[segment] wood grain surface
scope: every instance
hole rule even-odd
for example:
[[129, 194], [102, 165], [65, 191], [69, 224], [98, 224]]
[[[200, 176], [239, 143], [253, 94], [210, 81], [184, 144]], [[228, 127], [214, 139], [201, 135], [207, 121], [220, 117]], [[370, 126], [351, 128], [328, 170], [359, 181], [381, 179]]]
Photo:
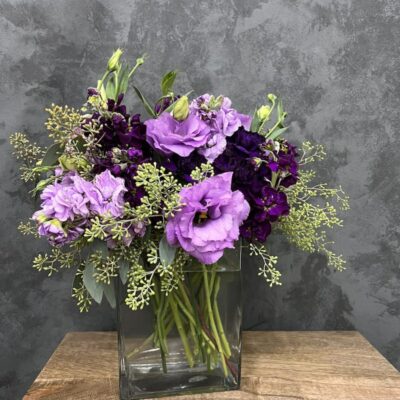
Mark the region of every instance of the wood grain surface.
[[[232, 400], [251, 399], [298, 400], [393, 400], [400, 399], [400, 373], [358, 333], [353, 331], [316, 332], [243, 332], [243, 358], [241, 390], [208, 394], [164, 398], [164, 399], [197, 400], [203, 399], [212, 400], [227, 399]], [[25, 396], [24, 400], [46, 399], [51, 400], [118, 400], [118, 371], [117, 338], [115, 332], [75, 332], [67, 334]]]

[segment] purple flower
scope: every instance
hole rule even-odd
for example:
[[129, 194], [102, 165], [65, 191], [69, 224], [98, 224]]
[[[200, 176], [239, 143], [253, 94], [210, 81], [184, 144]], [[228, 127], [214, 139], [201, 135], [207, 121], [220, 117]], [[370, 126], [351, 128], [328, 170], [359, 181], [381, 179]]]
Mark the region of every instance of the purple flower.
[[65, 176], [62, 180], [46, 187], [43, 191], [40, 197], [42, 201], [41, 205], [43, 213], [49, 218], [53, 218], [61, 221], [74, 220], [80, 217], [87, 217], [89, 214], [89, 201], [82, 190], [76, 186], [74, 181], [75, 173], [72, 173]]
[[152, 119], [145, 122], [147, 130], [147, 141], [156, 150], [165, 155], [177, 154], [182, 157], [187, 157], [197, 148], [204, 146], [208, 141], [210, 133], [210, 129], [206, 123], [196, 116], [191, 113], [184, 121], [177, 121], [169, 112], [164, 112], [156, 119]]
[[113, 177], [110, 172], [107, 170], [96, 176], [93, 182], [89, 182], [82, 178], [75, 172], [69, 173], [61, 178], [61, 182], [57, 182], [46, 187], [41, 195], [41, 209], [33, 214], [32, 219], [38, 222], [38, 233], [42, 236], [46, 236], [51, 244], [60, 245], [68, 243], [74, 240], [82, 234], [85, 226], [90, 215], [110, 213], [114, 217], [120, 217], [124, 211], [124, 194], [126, 190], [123, 179]]
[[114, 177], [108, 169], [94, 178], [93, 183], [87, 181], [76, 175], [71, 178], [79, 191], [84, 193], [89, 202], [90, 210], [93, 214], [98, 214], [100, 215], [109, 213], [114, 217], [120, 217], [124, 211], [124, 194], [126, 190], [123, 179]]
[[[232, 136], [227, 138], [227, 146], [225, 150], [215, 161], [213, 165], [216, 173], [221, 173], [229, 171], [233, 171], [233, 189], [241, 191], [250, 205], [251, 211], [248, 218], [241, 227], [241, 235], [246, 239], [264, 242], [271, 231], [271, 223], [281, 216], [288, 215], [289, 207], [285, 194], [272, 188], [271, 184], [272, 172], [277, 173], [280, 180], [280, 186], [287, 187], [293, 185], [298, 180], [298, 164], [296, 160], [297, 153], [295, 147], [286, 141], [280, 141], [277, 149], [272, 142], [266, 142], [261, 135], [240, 128]], [[258, 158], [262, 163], [255, 162]]]
[[40, 210], [33, 214], [32, 220], [38, 221], [38, 234], [41, 236], [45, 236], [51, 245], [56, 246], [61, 246], [71, 242], [81, 236], [84, 231], [81, 223], [68, 229], [63, 227], [63, 224], [59, 220], [55, 219], [47, 219], [46, 215], [43, 212], [43, 210]]
[[199, 153], [203, 155], [208, 161], [213, 162], [224, 150], [226, 146], [226, 137], [232, 136], [241, 126], [248, 130], [251, 124], [251, 117], [247, 115], [241, 114], [231, 107], [231, 100], [227, 97], [219, 96], [217, 99], [207, 93], [193, 100], [190, 106], [191, 112], [197, 115], [208, 124], [211, 130], [211, 134], [207, 144], [203, 148], [199, 149]]
[[166, 228], [166, 235], [168, 243], [173, 246], [181, 246], [184, 250], [204, 264], [211, 264], [217, 262], [222, 256], [225, 248], [234, 248], [234, 243], [239, 237], [239, 227], [248, 216], [250, 209], [249, 205], [240, 191], [231, 191], [232, 173], [225, 173], [207, 179], [193, 186], [182, 189], [180, 195], [183, 206], [168, 222]]

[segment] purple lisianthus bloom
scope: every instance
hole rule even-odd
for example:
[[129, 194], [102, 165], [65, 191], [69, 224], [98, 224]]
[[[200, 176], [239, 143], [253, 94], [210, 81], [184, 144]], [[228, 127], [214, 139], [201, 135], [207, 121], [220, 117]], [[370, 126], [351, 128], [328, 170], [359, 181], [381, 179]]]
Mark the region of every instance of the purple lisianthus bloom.
[[177, 154], [182, 157], [188, 157], [194, 150], [203, 146], [207, 143], [210, 133], [210, 129], [208, 125], [194, 114], [190, 114], [185, 120], [181, 121], [176, 120], [169, 112], [164, 112], [156, 119], [152, 119], [145, 122], [147, 130], [147, 141], [154, 149], [165, 155]]
[[166, 226], [166, 237], [169, 244], [173, 246], [180, 246], [188, 253], [204, 264], [211, 264], [217, 262], [222, 256], [225, 248], [234, 248], [234, 243], [239, 237], [239, 227], [248, 216], [250, 209], [249, 205], [240, 191], [231, 191], [232, 173], [223, 173], [209, 178], [193, 186], [182, 189], [180, 195], [183, 206], [168, 222]]
[[191, 102], [190, 109], [191, 113], [195, 113], [197, 115], [208, 124], [211, 130], [211, 134], [207, 144], [203, 148], [199, 149], [199, 153], [203, 155], [208, 161], [212, 162], [223, 152], [226, 147], [226, 137], [232, 136], [241, 126], [248, 130], [251, 124], [251, 117], [245, 114], [241, 114], [231, 106], [231, 101], [228, 97], [220, 96], [217, 99], [207, 93], [195, 99]]

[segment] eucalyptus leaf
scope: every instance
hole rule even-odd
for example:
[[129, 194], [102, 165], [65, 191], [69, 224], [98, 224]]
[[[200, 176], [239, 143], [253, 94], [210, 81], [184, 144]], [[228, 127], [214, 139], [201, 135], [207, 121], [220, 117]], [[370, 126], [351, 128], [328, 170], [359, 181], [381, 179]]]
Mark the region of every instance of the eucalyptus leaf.
[[51, 145], [48, 149], [42, 160], [42, 166], [52, 166], [58, 163], [58, 159], [63, 152], [63, 150], [61, 146], [57, 143]]
[[168, 243], [165, 236], [163, 236], [159, 244], [159, 256], [162, 264], [165, 266], [171, 265], [175, 257], [176, 249], [168, 244]]
[[109, 285], [103, 284], [104, 294], [108, 302], [112, 308], [115, 308], [116, 306], [116, 299], [115, 282], [112, 280]]
[[172, 88], [177, 75], [177, 71], [173, 70], [168, 72], [163, 76], [163, 77], [161, 81], [161, 91], [163, 96], [165, 96], [172, 91]]
[[121, 281], [125, 286], [126, 283], [128, 278], [128, 274], [130, 267], [128, 261], [124, 260], [120, 260], [119, 263], [119, 274]]
[[88, 261], [85, 266], [85, 268], [83, 272], [83, 282], [91, 297], [99, 304], [100, 304], [103, 296], [103, 291], [104, 289], [102, 284], [97, 282], [96, 281], [94, 275], [95, 270], [94, 267], [93, 263], [92, 263]]
[[150, 104], [141, 92], [136, 86], [133, 86], [134, 89], [137, 95], [141, 101], [143, 103], [144, 107], [148, 113], [148, 114], [154, 118], [156, 117], [156, 114], [154, 110]]
[[96, 252], [100, 252], [102, 256], [103, 259], [107, 258], [109, 254], [108, 252], [108, 248], [106, 242], [96, 238], [86, 246], [85, 251], [87, 251], [87, 254], [92, 254]]

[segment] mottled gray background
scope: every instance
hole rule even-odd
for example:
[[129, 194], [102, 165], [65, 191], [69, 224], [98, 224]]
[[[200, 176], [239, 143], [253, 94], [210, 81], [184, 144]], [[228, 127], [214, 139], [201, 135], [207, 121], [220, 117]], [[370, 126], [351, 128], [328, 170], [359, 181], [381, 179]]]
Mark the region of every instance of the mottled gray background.
[[146, 51], [150, 57], [140, 74], [140, 85], [153, 100], [157, 96], [158, 78], [162, 72], [174, 68], [182, 70], [178, 86], [185, 90], [194, 89], [198, 94], [207, 91], [230, 96], [238, 108], [249, 112], [270, 91], [283, 95], [291, 124], [290, 139], [296, 143], [306, 138], [325, 143], [329, 154], [327, 161], [321, 165], [321, 176], [332, 185], [341, 184], [351, 197], [352, 211], [347, 215], [344, 229], [334, 235], [339, 250], [348, 259], [348, 269], [340, 274], [328, 269], [324, 257], [305, 255], [284, 244], [273, 241], [272, 248], [279, 255], [284, 285], [270, 290], [256, 275], [256, 268], [249, 260], [245, 268], [245, 327], [257, 329], [358, 329], [396, 366], [400, 367], [400, 303], [399, 242], [400, 202], [399, 71], [400, 3], [396, 0], [349, 0], [193, 1], [133, 0], [9, 1], [0, 0], [0, 180], [1, 263], [0, 272], [0, 399], [13, 399], [21, 397], [66, 332], [73, 330], [105, 330], [114, 328], [114, 315], [105, 307], [81, 316], [70, 298], [71, 272], [61, 273], [50, 279], [30, 269], [33, 254], [46, 246], [19, 235], [16, 229], [17, 221], [32, 214], [33, 207], [26, 188], [18, 179], [18, 165], [11, 156], [7, 137], [14, 130], [26, 131], [40, 143], [45, 143], [43, 108], [52, 102], [77, 106], [84, 100], [86, 86], [95, 84], [109, 54], [118, 46], [123, 46], [131, 59]]

